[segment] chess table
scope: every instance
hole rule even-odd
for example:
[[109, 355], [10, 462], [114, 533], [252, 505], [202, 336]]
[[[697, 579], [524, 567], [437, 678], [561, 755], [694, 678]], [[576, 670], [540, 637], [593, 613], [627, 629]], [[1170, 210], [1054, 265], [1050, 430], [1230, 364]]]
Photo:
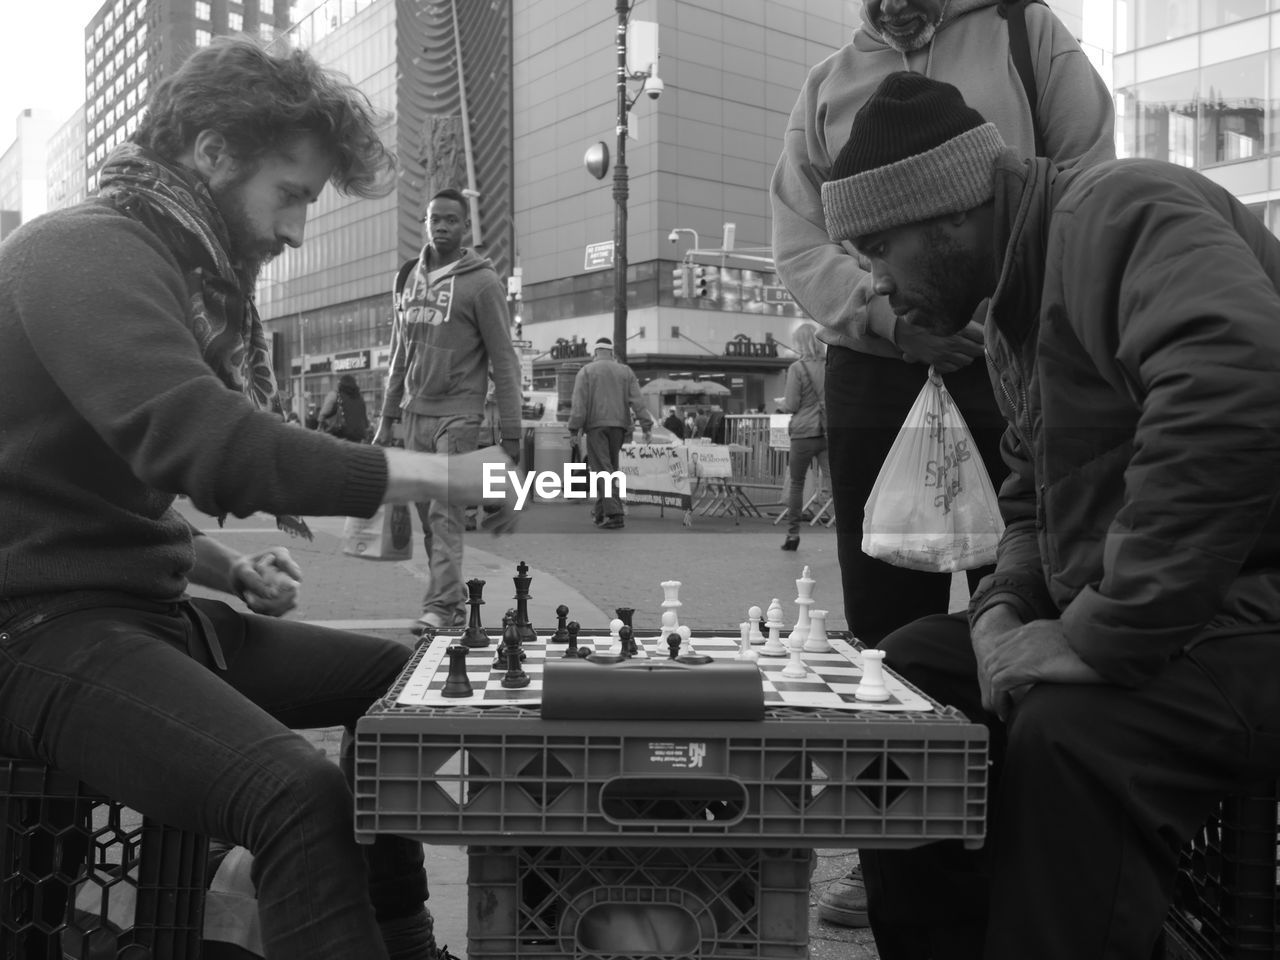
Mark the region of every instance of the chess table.
[[[698, 957], [704, 960], [803, 960], [808, 954], [810, 847], [908, 847], [944, 838], [979, 847], [985, 835], [987, 730], [884, 671], [893, 703], [854, 703], [861, 649], [847, 634], [829, 633], [834, 652], [815, 667], [807, 689], [788, 689], [778, 674], [787, 658], [764, 658], [760, 668], [732, 661], [741, 644], [727, 631], [693, 631], [693, 645], [711, 664], [665, 661], [656, 638], [637, 637], [638, 656], [624, 660], [606, 631], [583, 631], [577, 643], [606, 651], [599, 662], [564, 657], [564, 647], [541, 639], [524, 645], [527, 686], [505, 688], [493, 663], [497, 640], [466, 655], [472, 695], [448, 700], [439, 693], [457, 631], [420, 645], [394, 685], [358, 722], [355, 738], [355, 836], [364, 843], [385, 832], [441, 844], [469, 846], [467, 956], [489, 960], [558, 960]], [[751, 696], [718, 697], [718, 688], [731, 682], [741, 694], [746, 673]]]

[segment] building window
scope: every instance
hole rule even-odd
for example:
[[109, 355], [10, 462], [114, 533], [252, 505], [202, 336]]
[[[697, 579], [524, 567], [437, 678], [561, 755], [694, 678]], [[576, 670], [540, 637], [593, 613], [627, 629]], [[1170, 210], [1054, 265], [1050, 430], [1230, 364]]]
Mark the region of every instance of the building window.
[[204, 47], [210, 44], [212, 37], [210, 31], [198, 28], [195, 32], [195, 45], [198, 47]]
[[243, 29], [243, 14], [236, 12], [228, 12], [228, 27], [231, 32], [241, 32]]
[[274, 29], [272, 25], [264, 22], [259, 24], [259, 37], [264, 42], [269, 42], [273, 40], [274, 36]]
[[266, 17], [274, 17], [274, 0], [260, 0], [260, 10], [262, 15]]
[[1265, 117], [1268, 105], [1264, 97], [1266, 86], [1266, 55], [1260, 54], [1202, 68], [1200, 72], [1201, 128], [1199, 165], [1203, 167], [1261, 156], [1264, 151]]
[[195, 19], [207, 22], [211, 20], [211, 4], [206, 0], [198, 0], [195, 4]]

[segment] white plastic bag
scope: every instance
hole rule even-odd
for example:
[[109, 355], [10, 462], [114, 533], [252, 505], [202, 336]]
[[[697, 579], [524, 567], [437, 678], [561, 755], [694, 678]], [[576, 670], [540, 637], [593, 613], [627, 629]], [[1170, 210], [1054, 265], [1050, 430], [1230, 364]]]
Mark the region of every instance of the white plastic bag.
[[942, 381], [931, 366], [928, 379], [917, 398], [887, 456], [865, 506], [862, 552], [894, 565], [924, 571], [951, 572], [993, 564], [1004, 524], [1000, 516], [996, 493], [963, 418]]

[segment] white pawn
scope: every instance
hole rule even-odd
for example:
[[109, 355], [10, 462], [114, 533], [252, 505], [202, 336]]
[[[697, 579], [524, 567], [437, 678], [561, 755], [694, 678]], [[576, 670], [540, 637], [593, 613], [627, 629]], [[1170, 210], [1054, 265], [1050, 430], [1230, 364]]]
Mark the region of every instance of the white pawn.
[[825, 625], [825, 621], [828, 615], [828, 610], [812, 609], [809, 614], [810, 621], [808, 635], [804, 644], [804, 651], [810, 653], [824, 653], [829, 652], [833, 649], [828, 640]]
[[889, 700], [891, 696], [884, 681], [883, 664], [884, 652], [876, 649], [863, 649], [861, 653], [863, 676], [855, 692], [855, 698], [859, 700], [877, 702]]
[[657, 638], [658, 649], [660, 654], [666, 649], [665, 645], [667, 637], [672, 633], [676, 632], [677, 628], [677, 616], [673, 610], [667, 610], [661, 616], [661, 624], [659, 634]]
[[609, 627], [610, 634], [608, 639], [609, 649], [600, 652], [611, 654], [616, 654], [621, 652], [621, 644], [620, 631], [625, 622], [618, 618], [610, 620]]
[[740, 645], [738, 654], [734, 657], [735, 661], [755, 662], [758, 661], [759, 655], [756, 651], [752, 650], [750, 644], [751, 621], [744, 621], [740, 623]]
[[789, 678], [802, 678], [806, 676], [808, 669], [803, 659], [802, 645], [795, 645], [790, 648], [790, 658], [788, 662], [781, 672], [781, 676]]
[[764, 656], [778, 657], [788, 655], [788, 648], [781, 642], [780, 631], [783, 625], [782, 619], [783, 611], [780, 601], [774, 597], [767, 611], [768, 619], [765, 625], [768, 629], [768, 638], [760, 653]]
[[691, 635], [692, 631], [688, 626], [682, 625], [674, 630], [681, 638], [681, 643], [678, 656], [692, 656], [696, 654], [692, 642]]
[[748, 611], [749, 635], [749, 642], [755, 645], [759, 645], [765, 643], [765, 638], [760, 628], [763, 615], [762, 609], [757, 605], [752, 605]]

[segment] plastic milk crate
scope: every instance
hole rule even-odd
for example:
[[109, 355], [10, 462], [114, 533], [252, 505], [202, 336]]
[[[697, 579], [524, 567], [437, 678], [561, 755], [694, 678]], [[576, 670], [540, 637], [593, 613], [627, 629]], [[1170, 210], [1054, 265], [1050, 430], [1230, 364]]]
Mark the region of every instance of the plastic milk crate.
[[0, 957], [4, 960], [45, 960], [119, 958], [130, 960], [185, 960], [199, 957], [204, 895], [204, 869], [208, 841], [202, 836], [161, 826], [92, 791], [69, 776], [37, 762], [0, 758]]
[[[356, 835], [362, 842], [384, 832], [440, 843], [705, 847], [820, 846], [908, 847], [945, 837], [979, 847], [985, 834], [987, 731], [955, 710], [924, 701], [924, 712], [908, 713], [788, 708], [767, 709], [762, 720], [672, 720], [677, 711], [669, 701], [644, 720], [542, 719], [539, 707], [408, 705], [396, 702], [427, 648], [421, 645], [390, 692], [360, 719], [356, 733]], [[472, 652], [493, 659], [493, 647]]]
[[1199, 834], [1183, 850], [1172, 910], [1165, 925], [1167, 957], [1192, 960], [1241, 960], [1280, 957], [1280, 835], [1276, 788], [1273, 784], [1269, 790], [1224, 799], [1219, 814], [1209, 820]]
[[580, 848], [472, 847], [469, 857], [468, 957], [477, 960], [655, 960], [696, 957], [702, 960], [802, 960], [808, 956], [808, 903], [811, 861], [809, 850], [767, 850], [671, 848]]

